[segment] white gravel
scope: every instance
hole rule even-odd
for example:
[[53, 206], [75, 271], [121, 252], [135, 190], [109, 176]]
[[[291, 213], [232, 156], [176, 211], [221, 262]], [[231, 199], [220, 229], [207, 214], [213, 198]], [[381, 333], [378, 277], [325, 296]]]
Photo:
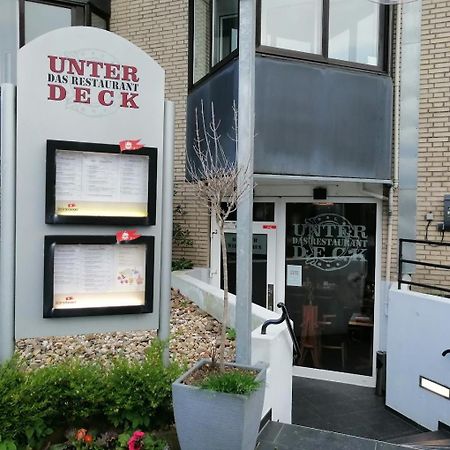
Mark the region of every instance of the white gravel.
[[[94, 360], [106, 365], [113, 357], [119, 355], [132, 359], [142, 359], [145, 351], [151, 341], [156, 335], [155, 329], [150, 331], [130, 332], [99, 333], [84, 335], [57, 337], [50, 337], [31, 339], [24, 339], [16, 341], [16, 350], [29, 367], [40, 367], [72, 357], [79, 358], [83, 360]], [[170, 358], [183, 362], [192, 363], [203, 357], [210, 358], [216, 347], [216, 341], [219, 331], [219, 323], [179, 293], [172, 291]], [[227, 340], [226, 345], [226, 360], [234, 360], [235, 348], [234, 342]]]

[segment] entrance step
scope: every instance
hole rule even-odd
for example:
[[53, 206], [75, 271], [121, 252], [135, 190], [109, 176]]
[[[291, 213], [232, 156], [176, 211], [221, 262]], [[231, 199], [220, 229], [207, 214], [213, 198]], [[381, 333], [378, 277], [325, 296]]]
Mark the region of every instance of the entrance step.
[[443, 431], [426, 432], [394, 439], [389, 442], [399, 444], [415, 449], [424, 449], [431, 450], [440, 449], [438, 450], [450, 449], [450, 432], [442, 430]]
[[409, 447], [399, 444], [389, 443], [337, 433], [338, 432], [327, 431], [295, 425], [290, 425], [277, 422], [268, 422], [261, 432], [258, 439], [258, 443], [255, 450], [351, 450], [404, 450]]

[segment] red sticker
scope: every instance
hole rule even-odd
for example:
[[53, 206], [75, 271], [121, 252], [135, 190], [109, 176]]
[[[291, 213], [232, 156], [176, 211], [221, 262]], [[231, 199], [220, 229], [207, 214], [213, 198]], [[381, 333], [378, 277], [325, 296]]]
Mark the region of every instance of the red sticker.
[[123, 140], [119, 142], [120, 150], [121, 152], [126, 151], [138, 150], [144, 147], [144, 146], [141, 142], [140, 144], [140, 139], [136, 139], [138, 140]]
[[116, 233], [116, 239], [117, 243], [121, 242], [125, 242], [137, 239], [138, 238], [142, 236], [136, 232], [138, 231], [136, 230], [124, 230]]
[[278, 227], [275, 225], [263, 225], [263, 229], [269, 229], [274, 230]]

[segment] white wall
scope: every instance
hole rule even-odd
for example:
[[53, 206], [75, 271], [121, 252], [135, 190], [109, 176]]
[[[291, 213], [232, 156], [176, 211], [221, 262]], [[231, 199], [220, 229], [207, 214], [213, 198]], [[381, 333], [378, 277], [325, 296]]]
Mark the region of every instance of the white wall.
[[442, 358], [442, 351], [450, 347], [450, 300], [440, 297], [392, 289], [390, 295], [387, 343], [387, 381], [386, 402], [388, 406], [421, 425], [432, 430], [436, 430], [440, 421], [450, 425], [450, 401], [419, 387], [419, 377], [424, 376], [443, 385], [450, 387], [450, 355]]
[[[285, 323], [275, 326], [268, 327], [266, 336], [261, 334], [261, 325], [268, 319], [277, 318], [281, 315], [268, 310], [257, 305], [252, 304], [252, 364], [262, 361], [268, 364], [265, 397], [263, 411], [263, 418], [271, 408], [272, 410], [272, 420], [277, 420], [284, 423], [291, 423], [292, 397], [292, 344], [287, 327]], [[190, 271], [172, 272], [172, 288], [177, 289], [202, 309], [220, 321], [222, 320], [223, 297], [223, 291], [207, 283], [209, 269], [194, 269]], [[234, 327], [235, 319], [236, 296], [230, 293], [230, 311], [228, 325]]]

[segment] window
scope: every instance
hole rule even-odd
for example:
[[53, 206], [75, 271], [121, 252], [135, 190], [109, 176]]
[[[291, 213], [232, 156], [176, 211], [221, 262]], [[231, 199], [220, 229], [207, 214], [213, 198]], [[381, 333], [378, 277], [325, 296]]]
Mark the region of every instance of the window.
[[[21, 46], [41, 35], [53, 30], [69, 26], [80, 25], [89, 25], [104, 29], [108, 29], [108, 23], [110, 12], [110, 1], [108, 0], [102, 3], [96, 2], [94, 8], [91, 4], [91, 0], [86, 0], [82, 2], [74, 0], [19, 0], [20, 18], [20, 44]], [[102, 5], [100, 9], [98, 5]]]
[[239, 4], [238, 0], [191, 0], [191, 41], [192, 74], [191, 79], [194, 84], [208, 74], [213, 67], [225, 59], [237, 49], [238, 45], [238, 29], [239, 25], [238, 14]]
[[108, 30], [108, 23], [107, 19], [93, 12], [91, 12], [91, 26], [102, 29], [107, 30]]
[[25, 1], [25, 6], [24, 17], [26, 25], [25, 30], [25, 44], [37, 37], [50, 31], [60, 28], [71, 26], [72, 22], [71, 13], [71, 8], [29, 1]]
[[296, 56], [295, 52], [306, 59], [338, 63], [342, 62], [349, 65], [361, 65], [366, 68], [383, 69], [385, 64], [384, 45], [384, 36], [387, 29], [385, 17], [387, 13], [387, 7], [365, 0], [260, 0], [261, 4], [260, 31], [260, 52], [283, 54], [289, 56]]
[[378, 5], [367, 1], [355, 0], [330, 0], [329, 27], [329, 33], [328, 56], [330, 58], [371, 65], [378, 65], [379, 18], [380, 9]]
[[308, 53], [321, 54], [322, 26], [322, 3], [317, 0], [263, 0], [261, 6], [261, 44], [267, 46]]

